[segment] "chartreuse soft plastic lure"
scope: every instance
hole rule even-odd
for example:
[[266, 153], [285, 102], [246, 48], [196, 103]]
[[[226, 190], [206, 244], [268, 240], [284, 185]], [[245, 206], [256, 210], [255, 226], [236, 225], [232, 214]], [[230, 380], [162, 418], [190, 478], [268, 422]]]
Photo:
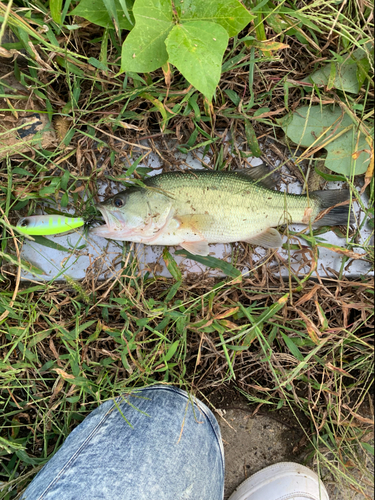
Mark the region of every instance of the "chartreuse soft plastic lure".
[[85, 219], [78, 217], [69, 217], [58, 215], [39, 215], [26, 217], [19, 220], [16, 227], [20, 232], [32, 236], [42, 235], [41, 236], [58, 234], [70, 231], [79, 228], [85, 224]]

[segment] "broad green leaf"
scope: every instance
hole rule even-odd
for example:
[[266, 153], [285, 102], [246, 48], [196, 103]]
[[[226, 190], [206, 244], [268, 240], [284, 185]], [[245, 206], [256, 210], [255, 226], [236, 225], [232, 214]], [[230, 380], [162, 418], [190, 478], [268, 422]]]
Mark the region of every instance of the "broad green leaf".
[[220, 78], [221, 72], [222, 58], [228, 43], [229, 37], [227, 31], [221, 26], [215, 23], [204, 21], [196, 21], [180, 25], [176, 25], [170, 33], [166, 41], [167, 50], [169, 55], [169, 62], [173, 64], [193, 86], [201, 92], [211, 101]]
[[217, 23], [225, 29], [230, 37], [234, 36], [247, 26], [255, 17], [237, 0], [184, 0], [175, 2], [175, 7], [179, 18], [182, 23], [193, 21], [205, 21]]
[[168, 56], [165, 45], [165, 40], [174, 25], [173, 22], [173, 14], [171, 0], [140, 0], [135, 3], [133, 11], [136, 23], [130, 34], [127, 37], [122, 48], [122, 56], [121, 71], [146, 72], [150, 72], [156, 70], [168, 61]]
[[22, 259], [21, 260], [21, 266], [24, 270], [27, 269], [29, 270], [27, 271], [35, 275], [46, 275], [46, 273], [40, 268], [35, 265], [29, 261]]
[[50, 11], [52, 19], [58, 24], [61, 24], [61, 18], [62, 4], [62, 0], [50, 0], [49, 4], [50, 6]]
[[[113, 22], [104, 4], [103, 0], [81, 0], [74, 10], [68, 15], [74, 15], [82, 17], [99, 26], [113, 28]], [[120, 29], [132, 30], [133, 26], [128, 20], [120, 4], [119, 0], [114, 0]], [[132, 20], [133, 16], [131, 12], [133, 4], [133, 0], [126, 0], [127, 9]]]
[[35, 175], [20, 167], [16, 167], [12, 169], [12, 171], [15, 175], [16, 174], [27, 176], [30, 176]]
[[[360, 134], [358, 142], [357, 141], [358, 132], [350, 117], [342, 112], [338, 106], [334, 110], [329, 106], [314, 106], [310, 108], [306, 106], [298, 109], [292, 114], [292, 118], [289, 122], [290, 114], [280, 121], [282, 127], [287, 136], [295, 143], [304, 147], [317, 146], [327, 142], [324, 147], [327, 152], [327, 156], [325, 164], [327, 168], [337, 173], [349, 176], [353, 174], [358, 175], [365, 173], [370, 160], [369, 147], [363, 134]], [[342, 131], [349, 127], [347, 132]]]

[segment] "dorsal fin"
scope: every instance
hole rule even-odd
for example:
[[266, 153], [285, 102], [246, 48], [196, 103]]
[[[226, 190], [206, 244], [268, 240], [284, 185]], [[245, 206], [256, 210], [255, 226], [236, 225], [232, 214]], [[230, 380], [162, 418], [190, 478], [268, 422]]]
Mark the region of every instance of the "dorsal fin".
[[251, 167], [244, 169], [236, 169], [235, 172], [237, 172], [248, 177], [253, 181], [257, 181], [257, 184], [261, 185], [269, 189], [275, 189], [275, 185], [276, 183], [274, 177], [274, 173], [268, 169], [264, 163], [257, 166]]

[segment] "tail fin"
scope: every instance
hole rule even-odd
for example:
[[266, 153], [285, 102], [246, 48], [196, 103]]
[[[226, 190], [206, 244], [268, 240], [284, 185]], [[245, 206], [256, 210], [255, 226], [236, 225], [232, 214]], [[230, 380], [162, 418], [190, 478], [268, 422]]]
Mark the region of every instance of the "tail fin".
[[346, 202], [350, 199], [350, 190], [328, 190], [326, 191], [315, 191], [310, 193], [310, 197], [318, 201], [320, 205], [320, 213], [317, 218], [317, 219], [313, 224], [318, 227], [325, 226], [349, 225], [355, 223], [355, 218], [353, 213], [348, 204], [338, 206], [334, 206]]

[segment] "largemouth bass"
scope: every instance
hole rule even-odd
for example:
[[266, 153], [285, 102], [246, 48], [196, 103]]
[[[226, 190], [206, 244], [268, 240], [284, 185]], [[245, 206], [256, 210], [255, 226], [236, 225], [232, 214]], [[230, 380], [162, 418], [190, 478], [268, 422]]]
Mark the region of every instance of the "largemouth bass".
[[[268, 248], [279, 248], [282, 244], [282, 237], [275, 227], [291, 222], [296, 223], [324, 225], [346, 225], [353, 222], [348, 205], [334, 206], [349, 199], [349, 191], [315, 191], [308, 196], [288, 194], [270, 189], [274, 184], [266, 167], [262, 165], [241, 172], [194, 170], [183, 172], [164, 173], [150, 178], [144, 181], [145, 187], [132, 187], [110, 198], [97, 206], [105, 220], [106, 224], [93, 229], [94, 234], [110, 239], [136, 242], [152, 245], [179, 245], [193, 254], [208, 256], [210, 243], [228, 243], [242, 241]], [[320, 213], [320, 220], [315, 220]]]

